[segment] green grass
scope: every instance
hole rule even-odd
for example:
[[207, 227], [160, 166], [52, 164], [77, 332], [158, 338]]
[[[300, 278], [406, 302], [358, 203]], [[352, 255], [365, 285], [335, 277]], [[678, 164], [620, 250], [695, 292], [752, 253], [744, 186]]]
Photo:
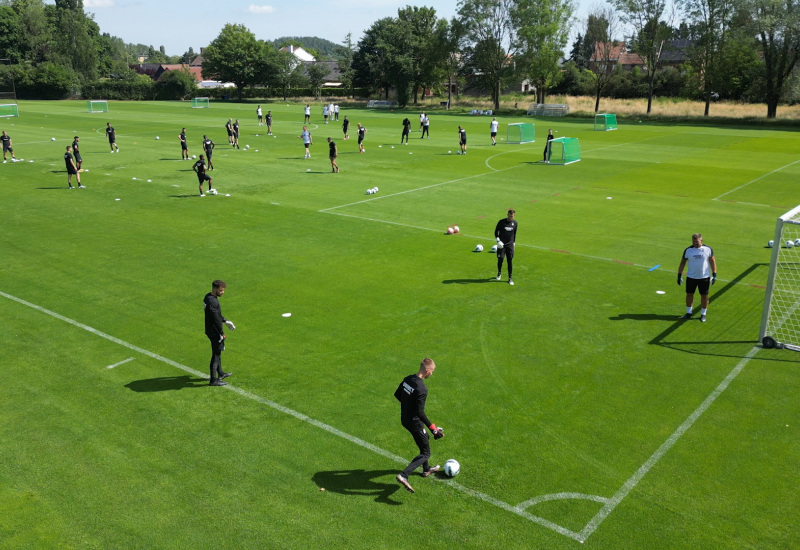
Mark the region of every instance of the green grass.
[[[264, 104], [275, 116], [273, 139], [255, 122], [255, 106], [214, 103], [208, 111], [180, 103], [111, 103], [109, 114], [86, 114], [85, 102], [22, 102], [19, 117], [2, 121], [22, 162], [0, 165], [3, 228], [0, 342], [5, 350], [0, 479], [0, 548], [577, 548], [567, 532], [580, 533], [603, 506], [595, 500], [545, 500], [518, 514], [507, 509], [542, 495], [577, 493], [611, 499], [642, 466], [647, 470], [585, 539], [592, 548], [792, 548], [800, 508], [794, 487], [798, 472], [798, 355], [766, 349], [745, 360], [756, 343], [775, 218], [798, 203], [799, 148], [795, 133], [786, 128], [621, 123], [617, 132], [592, 132], [592, 120], [538, 119], [536, 144], [490, 146], [487, 117], [434, 113], [430, 139], [399, 146], [401, 119], [408, 115], [415, 131], [418, 112], [349, 110], [352, 140], [342, 141], [340, 123], [323, 126], [314, 107], [312, 160], [302, 160], [302, 105]], [[463, 466], [456, 485], [413, 476], [414, 496], [401, 490], [392, 477], [416, 451], [400, 423], [394, 388], [427, 355], [439, 366], [429, 385], [428, 414], [448, 435], [432, 445], [434, 464], [456, 457]], [[674, 277], [681, 253], [697, 230], [715, 251], [719, 274], [706, 324], [676, 322], [685, 298]], [[201, 300], [215, 277], [228, 281], [222, 311], [237, 324], [222, 360], [237, 391], [206, 386], [208, 343], [203, 334]], [[514, 287], [494, 281], [495, 255], [472, 252], [477, 243], [490, 248], [495, 222], [515, 207], [519, 228]], [[205, 133], [216, 142], [214, 184], [223, 196], [199, 198], [190, 162], [181, 161], [177, 135], [185, 125], [194, 155]], [[566, 167], [538, 164], [548, 127], [580, 140], [584, 160]], [[81, 135], [85, 190], [67, 190], [62, 154], [74, 134]], [[669, 449], [659, 450], [737, 366], [743, 370]], [[228, 117], [241, 119], [243, 151], [228, 148], [223, 128]], [[341, 174], [330, 174], [325, 137], [339, 143]], [[103, 131], [107, 120], [117, 129], [120, 154], [109, 154]], [[353, 437], [342, 437], [270, 405], [282, 406]], [[456, 156], [458, 124], [468, 131], [469, 155]], [[366, 155], [357, 154], [355, 123], [367, 126]], [[452, 223], [461, 227], [459, 235], [444, 234]]]

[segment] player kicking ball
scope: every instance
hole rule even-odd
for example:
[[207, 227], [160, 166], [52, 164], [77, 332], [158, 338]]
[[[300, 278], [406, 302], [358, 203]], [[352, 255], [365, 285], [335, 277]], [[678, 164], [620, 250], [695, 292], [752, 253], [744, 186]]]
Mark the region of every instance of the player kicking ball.
[[206, 173], [206, 169], [204, 155], [200, 154], [198, 161], [193, 165], [193, 169], [197, 175], [199, 183], [199, 193], [202, 198], [206, 195], [203, 192], [203, 185], [205, 181], [208, 181], [208, 188], [210, 193], [213, 188], [213, 179]]

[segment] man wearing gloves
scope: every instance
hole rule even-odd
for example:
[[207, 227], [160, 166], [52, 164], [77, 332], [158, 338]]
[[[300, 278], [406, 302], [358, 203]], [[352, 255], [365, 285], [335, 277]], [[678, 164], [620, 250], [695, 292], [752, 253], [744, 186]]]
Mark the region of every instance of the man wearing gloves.
[[223, 371], [221, 365], [221, 352], [225, 350], [225, 336], [223, 328], [223, 322], [232, 330], [236, 328], [233, 323], [222, 316], [218, 298], [224, 294], [227, 284], [221, 280], [215, 280], [212, 284], [212, 291], [207, 294], [204, 299], [205, 325], [205, 333], [211, 342], [212, 354], [210, 365], [210, 386], [224, 386], [228, 384], [222, 379], [229, 377], [232, 373]]
[[503, 261], [504, 257], [506, 259], [508, 271], [508, 283], [513, 286], [514, 284], [512, 277], [515, 242], [518, 224], [515, 219], [515, 209], [509, 209], [507, 213], [507, 218], [499, 220], [496, 226], [494, 234], [497, 241], [497, 268], [498, 272], [496, 280], [501, 280]]

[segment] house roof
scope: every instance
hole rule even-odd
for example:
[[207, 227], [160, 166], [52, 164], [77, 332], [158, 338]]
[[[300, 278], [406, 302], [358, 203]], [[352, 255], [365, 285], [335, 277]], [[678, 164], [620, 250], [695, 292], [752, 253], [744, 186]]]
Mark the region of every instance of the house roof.
[[161, 64], [160, 67], [158, 79], [166, 72], [172, 70], [179, 70], [186, 69], [194, 77], [195, 81], [199, 82], [203, 81], [201, 67], [197, 67], [184, 64]]
[[618, 63], [621, 65], [638, 66], [644, 66], [645, 63], [642, 57], [637, 54], [631, 53], [621, 53], [619, 57]]
[[315, 57], [301, 47], [297, 46], [290, 45], [279, 49], [279, 51], [283, 52], [287, 52], [291, 53], [300, 60], [304, 62], [311, 62], [315, 61]]
[[617, 60], [626, 50], [625, 44], [621, 42], [617, 42], [616, 44], [612, 44], [601, 42], [597, 42], [595, 45], [595, 49], [591, 61], [596, 61]]

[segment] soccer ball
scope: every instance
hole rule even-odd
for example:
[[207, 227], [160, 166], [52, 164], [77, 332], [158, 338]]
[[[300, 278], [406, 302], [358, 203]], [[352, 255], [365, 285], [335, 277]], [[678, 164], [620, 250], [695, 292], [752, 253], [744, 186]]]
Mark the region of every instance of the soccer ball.
[[52, 136], [51, 141], [56, 141], [56, 139], [57, 138], [53, 137]]
[[373, 190], [371, 189], [367, 189], [366, 192], [367, 195], [369, 195], [373, 194]]
[[192, 159], [196, 159], [196, 155], [192, 155]]
[[795, 239], [794, 244], [795, 242], [795, 246], [800, 246], [800, 237], [799, 239]]
[[794, 246], [794, 241], [790, 240], [787, 240], [785, 244], [786, 248], [793, 248]]
[[482, 252], [483, 250], [483, 245], [479, 244], [477, 244], [475, 250], [477, 252]]
[[211, 195], [216, 195], [218, 194], [217, 190], [212, 188], [213, 189], [210, 189], [208, 193]]
[[448, 459], [444, 465], [444, 472], [447, 476], [451, 477], [455, 477], [460, 471], [460, 465], [458, 461], [454, 459]]
[[460, 229], [457, 225], [455, 226], [453, 226], [454, 232], [457, 233], [461, 230]]
[[492, 254], [497, 252], [497, 245], [494, 245], [491, 249]]
[[156, 136], [155, 139], [158, 140], [161, 138], [158, 136]]
[[454, 233], [454, 229], [452, 227], [448, 227], [447, 230], [447, 234], [452, 235]]
[[[376, 193], [380, 190], [378, 189], [380, 188], [376, 187], [374, 189]], [[798, 240], [800, 240], [799, 238]]]
[[768, 247], [772, 248], [774, 245], [774, 240], [770, 240], [769, 242], [768, 240]]

